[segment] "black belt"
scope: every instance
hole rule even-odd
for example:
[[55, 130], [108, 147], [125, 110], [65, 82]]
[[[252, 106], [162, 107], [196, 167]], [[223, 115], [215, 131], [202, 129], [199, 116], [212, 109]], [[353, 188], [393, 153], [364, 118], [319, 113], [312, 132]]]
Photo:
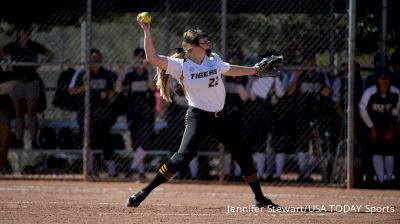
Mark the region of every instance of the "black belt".
[[210, 116], [215, 117], [219, 117], [223, 115], [224, 113], [224, 111], [223, 110], [215, 112], [210, 112], [206, 111], [193, 107], [191, 107], [193, 111], [198, 112], [205, 113]]

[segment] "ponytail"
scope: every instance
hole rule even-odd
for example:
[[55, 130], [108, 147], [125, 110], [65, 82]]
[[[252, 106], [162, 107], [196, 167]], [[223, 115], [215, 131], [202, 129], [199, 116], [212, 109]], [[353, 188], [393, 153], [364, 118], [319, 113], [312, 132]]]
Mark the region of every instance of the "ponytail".
[[[158, 68], [157, 69], [157, 78], [156, 85], [160, 92], [161, 97], [168, 102], [172, 102], [171, 93], [172, 92], [174, 92], [172, 86], [172, 79], [171, 75], [166, 74], [166, 70], [165, 70]], [[183, 51], [175, 53], [170, 57], [174, 58], [184, 58], [185, 52]]]

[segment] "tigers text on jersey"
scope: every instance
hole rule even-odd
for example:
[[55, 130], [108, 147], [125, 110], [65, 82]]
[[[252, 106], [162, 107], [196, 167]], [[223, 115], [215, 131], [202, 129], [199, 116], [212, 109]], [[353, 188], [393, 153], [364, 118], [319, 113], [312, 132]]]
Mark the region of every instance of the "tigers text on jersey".
[[175, 79], [179, 80], [184, 90], [189, 106], [191, 106], [205, 111], [212, 112], [221, 111], [224, 106], [226, 93], [221, 74], [229, 70], [230, 68], [230, 64], [223, 61], [221, 59], [217, 54], [213, 53], [210, 57], [205, 57], [201, 64], [197, 64], [190, 59], [179, 59], [168, 57], [168, 66], [166, 74], [172, 75]]

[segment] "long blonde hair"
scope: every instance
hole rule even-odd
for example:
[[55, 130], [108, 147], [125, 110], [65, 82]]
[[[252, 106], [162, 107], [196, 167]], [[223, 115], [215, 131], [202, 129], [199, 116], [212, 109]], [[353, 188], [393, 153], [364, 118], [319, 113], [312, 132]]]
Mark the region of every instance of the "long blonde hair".
[[[166, 75], [166, 70], [160, 69], [158, 66], [157, 69], [157, 78], [156, 85], [160, 92], [161, 97], [168, 102], [172, 102], [171, 93], [171, 92], [174, 93], [174, 91], [172, 85], [172, 79], [171, 75], [167, 74]], [[182, 52], [173, 54], [171, 57], [174, 58], [184, 58], [185, 53], [184, 51]]]
[[[186, 53], [190, 53], [191, 49], [191, 44], [199, 45], [198, 40], [204, 37], [208, 37], [208, 33], [200, 29], [190, 29], [184, 33], [183, 36], [182, 46], [183, 50], [182, 49], [171, 56], [173, 58], [184, 58]], [[172, 102], [171, 93], [171, 92], [175, 92], [174, 91], [172, 87], [172, 78], [170, 75], [166, 74], [166, 70], [161, 69], [157, 67], [157, 80], [156, 85], [160, 92], [161, 97], [168, 102]]]

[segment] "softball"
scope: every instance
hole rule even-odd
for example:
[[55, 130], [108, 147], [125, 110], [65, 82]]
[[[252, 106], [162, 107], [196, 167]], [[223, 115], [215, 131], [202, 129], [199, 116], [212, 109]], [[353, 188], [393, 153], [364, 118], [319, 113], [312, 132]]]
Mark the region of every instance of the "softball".
[[149, 24], [151, 21], [151, 17], [150, 13], [146, 12], [143, 12], [139, 14], [140, 17], [142, 22], [146, 24]]

